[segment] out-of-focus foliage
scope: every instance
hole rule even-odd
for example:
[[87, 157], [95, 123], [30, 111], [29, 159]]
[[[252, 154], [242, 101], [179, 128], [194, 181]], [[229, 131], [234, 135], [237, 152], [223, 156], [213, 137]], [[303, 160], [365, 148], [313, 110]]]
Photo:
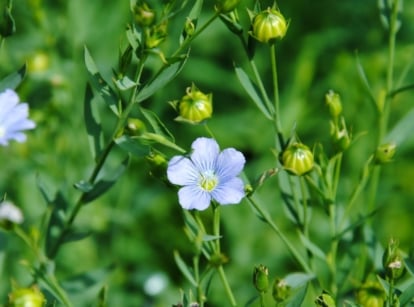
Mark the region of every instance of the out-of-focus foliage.
[[[4, 77], [27, 63], [27, 76], [18, 89], [21, 100], [30, 103], [32, 117], [38, 128], [28, 133], [28, 142], [0, 148], [0, 197], [4, 194], [24, 211], [27, 225], [41, 226], [40, 217], [47, 208], [36, 182], [43, 182], [47, 189], [63, 189], [65, 198], [75, 198], [78, 193], [72, 185], [88, 176], [92, 159], [83, 118], [83, 105], [87, 75], [84, 60], [84, 46], [89, 50], [105, 80], [112, 80], [112, 68], [116, 67], [120, 48], [126, 44], [125, 29], [132, 19], [129, 1], [77, 0], [66, 1], [40, 0], [15, 1], [12, 9], [16, 32], [3, 41], [0, 51], [0, 78]], [[376, 1], [349, 0], [345, 1], [308, 1], [290, 0], [277, 3], [290, 23], [287, 35], [277, 44], [282, 120], [286, 135], [294, 128], [304, 144], [322, 143], [329, 151], [329, 112], [324, 103], [324, 95], [331, 88], [340, 93], [349, 128], [357, 138], [344, 158], [339, 194], [349, 190], [375, 143], [371, 128], [375, 126], [375, 111], [358, 75], [356, 53], [375, 92], [379, 96], [387, 65], [387, 38], [380, 21]], [[111, 273], [103, 280], [109, 284], [107, 294], [108, 306], [170, 306], [180, 300], [180, 288], [187, 290], [188, 286], [174, 261], [173, 250], [179, 250], [183, 258], [190, 260], [192, 249], [183, 230], [184, 218], [175, 192], [156, 176], [146, 160], [133, 158], [127, 171], [107, 194], [84, 207], [76, 221], [76, 225], [93, 233], [88, 239], [66, 245], [60, 250], [56, 263], [61, 280], [73, 278], [87, 270], [111, 267]], [[203, 93], [213, 93], [214, 115], [209, 121], [209, 127], [223, 148], [234, 147], [243, 152], [247, 159], [245, 174], [250, 179], [274, 164], [272, 126], [266, 122], [245, 93], [234, 72], [234, 66], [245, 62], [246, 58], [236, 37], [218, 19], [194, 41], [189, 59], [177, 78], [143, 102], [143, 106], [155, 112], [174, 134], [178, 145], [187, 149], [196, 137], [205, 133], [202, 126], [185, 126], [174, 120], [178, 115], [168, 102], [180, 99], [193, 81]], [[225, 207], [222, 211], [223, 246], [232, 264], [225, 269], [239, 302], [246, 302], [256, 293], [251, 281], [252, 268], [264, 262], [273, 276], [283, 276], [297, 268], [285, 247], [264, 224], [259, 222], [245, 201], [236, 207]], [[373, 230], [384, 245], [392, 237], [398, 238], [402, 250], [413, 252], [412, 210], [414, 165], [412, 161], [414, 138], [410, 136], [399, 145], [393, 162], [384, 166], [378, 191], [379, 211], [371, 220]], [[19, 239], [0, 232], [0, 305], [5, 302], [14, 282], [24, 284], [31, 279], [25, 264], [35, 257], [25, 250]], [[396, 53], [396, 77], [408, 69], [401, 86], [414, 79], [414, 71], [407, 66], [412, 60], [414, 52], [414, 3], [405, 0]], [[276, 178], [270, 178], [257, 193], [280, 227], [293, 237], [296, 231], [285, 215]], [[391, 108], [390, 128], [412, 108], [413, 92], [407, 91], [397, 96]], [[314, 221], [309, 230], [313, 237], [323, 239], [327, 231], [324, 215], [315, 210]], [[256, 65], [269, 77], [267, 86], [271, 85], [271, 71], [266, 50], [257, 46]], [[177, 37], [183, 26], [179, 23], [188, 12], [190, 5], [167, 25], [172, 37]], [[115, 124], [107, 109], [102, 106], [101, 113], [105, 135], [111, 133]], [[243, 0], [238, 7], [239, 17], [246, 26], [250, 21], [246, 8], [252, 6], [253, 1]], [[159, 55], [151, 55], [151, 68], [142, 75], [147, 78], [162, 65]], [[116, 149], [111, 155], [108, 169], [115, 168], [125, 153]], [[206, 1], [199, 23], [203, 23], [215, 10], [211, 1]], [[160, 48], [168, 54], [179, 43], [167, 38]], [[218, 296], [209, 301], [212, 306], [226, 306], [226, 298]], [[216, 276], [211, 285], [211, 293], [222, 286]], [[271, 6], [273, 2], [262, 1], [262, 7]], [[95, 299], [96, 289], [90, 289], [91, 299]], [[33, 237], [39, 228], [33, 227]]]

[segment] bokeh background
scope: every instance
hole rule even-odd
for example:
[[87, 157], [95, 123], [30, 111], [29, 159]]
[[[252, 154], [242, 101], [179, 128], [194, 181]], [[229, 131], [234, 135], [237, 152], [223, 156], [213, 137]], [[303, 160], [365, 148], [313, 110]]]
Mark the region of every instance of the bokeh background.
[[[72, 184], [90, 176], [92, 162], [83, 121], [83, 101], [87, 76], [83, 58], [84, 45], [89, 49], [103, 75], [109, 80], [118, 60], [119, 46], [126, 43], [125, 29], [131, 18], [129, 1], [75, 0], [14, 0], [13, 11], [17, 31], [11, 38], [7, 38], [0, 50], [0, 78], [28, 63], [28, 74], [18, 90], [22, 100], [30, 103], [32, 119], [37, 123], [37, 129], [28, 133], [28, 142], [0, 148], [0, 193], [23, 209], [25, 216], [24, 227], [36, 231], [46, 207], [36, 183], [40, 179], [51, 191], [60, 190], [73, 202], [78, 196]], [[281, 0], [278, 7], [290, 21], [287, 37], [277, 45], [281, 97], [282, 121], [287, 133], [295, 126], [301, 141], [311, 146], [320, 142], [329, 150], [329, 115], [324, 104], [324, 94], [332, 88], [341, 94], [347, 121], [354, 135], [364, 133], [345, 155], [340, 191], [344, 197], [349, 194], [363, 164], [373, 149], [375, 114], [357, 73], [356, 58], [357, 52], [375, 93], [384, 86], [387, 61], [387, 36], [381, 24], [376, 0], [317, 1]], [[183, 216], [175, 191], [153, 176], [145, 160], [133, 159], [128, 171], [108, 193], [83, 209], [76, 223], [79, 227], [91, 230], [94, 234], [82, 242], [64, 245], [56, 262], [61, 280], [89, 270], [114, 265], [113, 272], [107, 277], [109, 306], [170, 306], [180, 300], [180, 289], [187, 291], [189, 287], [174, 263], [173, 250], [179, 250], [185, 259], [191, 259], [191, 246], [183, 231]], [[238, 41], [220, 21], [217, 21], [194, 42], [189, 60], [178, 78], [144, 102], [145, 106], [156, 112], [174, 134], [179, 145], [187, 149], [195, 138], [206, 133], [203, 127], [183, 125], [174, 121], [176, 113], [167, 102], [183, 96], [186, 88], [193, 82], [205, 93], [213, 93], [215, 115], [208, 123], [222, 147], [236, 147], [247, 156], [246, 179], [253, 180], [262, 172], [274, 166], [272, 127], [255, 108], [238, 82], [233, 70], [234, 63], [244, 65], [246, 60]], [[298, 269], [281, 242], [266, 225], [260, 222], [246, 203], [222, 209], [223, 251], [228, 253], [231, 262], [225, 269], [239, 301], [244, 303], [256, 293], [250, 281], [253, 266], [262, 263], [268, 266], [272, 276], [282, 276]], [[374, 218], [374, 229], [380, 241], [385, 244], [391, 236], [397, 238], [405, 251], [409, 252], [414, 246], [413, 217], [414, 138], [410, 135], [399, 148], [394, 162], [384, 167], [377, 202], [384, 208]], [[23, 285], [30, 280], [29, 272], [20, 260], [33, 258], [19, 240], [0, 231], [0, 305], [6, 302], [12, 279]], [[405, 1], [396, 54], [396, 78], [414, 60], [414, 2]], [[276, 178], [272, 178], [258, 191], [258, 196], [269, 209], [280, 227], [293, 238], [295, 233], [282, 205]], [[184, 11], [168, 24], [171, 37], [160, 47], [167, 55], [175, 46], [188, 10]], [[392, 107], [391, 126], [412, 108], [413, 93], [407, 92], [398, 96]], [[266, 49], [258, 47], [256, 61], [269, 85], [271, 81], [269, 59]], [[218, 277], [213, 284], [211, 306], [226, 305]], [[312, 229], [316, 236], [326, 236], [325, 215], [317, 211]], [[247, 25], [246, 7], [252, 8], [252, 1], [243, 0], [239, 8], [239, 15]], [[114, 126], [109, 112], [103, 108], [101, 116], [106, 120], [105, 130], [109, 133]], [[206, 1], [200, 24], [213, 14], [213, 4]], [[401, 85], [410, 84], [414, 81], [414, 71], [410, 70]], [[153, 67], [159, 66], [159, 59], [153, 57]], [[263, 6], [271, 5], [271, 1], [261, 1]], [[158, 6], [163, 1], [147, 1]]]

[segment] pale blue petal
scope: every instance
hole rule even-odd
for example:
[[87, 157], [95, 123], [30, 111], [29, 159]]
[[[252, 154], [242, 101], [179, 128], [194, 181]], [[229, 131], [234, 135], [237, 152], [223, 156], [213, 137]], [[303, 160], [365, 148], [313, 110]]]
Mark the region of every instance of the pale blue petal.
[[212, 196], [218, 203], [222, 205], [233, 204], [238, 204], [242, 199], [245, 195], [243, 182], [239, 177], [234, 177], [234, 178], [225, 182], [219, 184], [216, 189], [212, 190]]
[[210, 204], [211, 200], [211, 195], [203, 190], [197, 185], [190, 185], [181, 188], [178, 192], [179, 202], [181, 206], [185, 209], [190, 210], [194, 209], [199, 210], [204, 210], [208, 208]]
[[17, 105], [19, 101], [19, 97], [17, 95], [13, 90], [8, 89], [1, 93], [0, 94], [0, 122], [2, 122], [5, 118], [9, 117], [9, 114], [13, 108]]
[[217, 157], [219, 153], [219, 147], [216, 141], [213, 139], [201, 137], [196, 139], [192, 144], [193, 153], [191, 155], [191, 159], [198, 170], [202, 172], [212, 170], [214, 170]]
[[220, 181], [226, 181], [240, 174], [243, 169], [244, 165], [246, 161], [245, 158], [241, 152], [236, 150], [233, 148], [229, 148], [222, 151], [219, 155], [217, 159], [216, 169], [216, 173], [220, 179]]
[[178, 185], [187, 185], [196, 184], [199, 179], [199, 173], [192, 162], [187, 158], [183, 156], [175, 156], [168, 162], [167, 174], [168, 180], [172, 183]]

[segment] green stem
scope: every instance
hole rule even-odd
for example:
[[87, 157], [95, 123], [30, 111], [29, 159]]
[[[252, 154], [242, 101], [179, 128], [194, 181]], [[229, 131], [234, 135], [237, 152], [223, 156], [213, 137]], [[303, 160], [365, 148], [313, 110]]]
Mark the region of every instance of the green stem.
[[202, 287], [199, 272], [199, 253], [197, 253], [197, 254], [193, 259], [193, 263], [194, 275], [195, 279], [197, 282], [197, 291], [198, 301], [200, 305], [198, 306], [202, 307], [204, 306], [205, 296]]
[[260, 292], [260, 305], [261, 307], [265, 307], [265, 294], [262, 290], [262, 292]]
[[275, 44], [271, 44], [270, 47], [270, 57], [272, 73], [273, 84], [274, 106], [275, 111], [273, 115], [274, 115], [274, 119], [276, 124], [277, 133], [280, 134], [281, 132], [280, 109], [279, 111], [279, 94], [278, 77], [277, 70], [276, 53], [276, 49]]
[[303, 209], [303, 234], [306, 236], [308, 236], [308, 219], [309, 219], [308, 215], [308, 211], [307, 192], [305, 180], [303, 176], [302, 175], [299, 179], [300, 183], [302, 198], [303, 205], [302, 203]]
[[252, 198], [252, 197], [248, 196], [247, 199], [250, 204], [260, 215], [264, 220], [272, 229], [279, 237], [286, 246], [287, 247], [289, 251], [307, 273], [313, 273], [311, 269], [307, 263], [302, 256], [290, 242], [274, 222], [273, 222], [268, 213], [263, 210]]

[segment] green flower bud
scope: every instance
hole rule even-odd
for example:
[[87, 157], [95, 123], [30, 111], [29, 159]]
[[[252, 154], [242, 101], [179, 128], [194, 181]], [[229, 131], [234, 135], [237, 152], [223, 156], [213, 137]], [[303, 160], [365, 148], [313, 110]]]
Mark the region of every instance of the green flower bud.
[[148, 4], [144, 2], [140, 3], [136, 3], [133, 8], [134, 17], [135, 23], [141, 27], [147, 27], [153, 24], [153, 23], [155, 19], [155, 14], [153, 10], [149, 8]]
[[176, 118], [176, 120], [188, 122], [193, 124], [197, 124], [211, 117], [213, 111], [212, 98], [212, 94], [205, 94], [198, 90], [193, 83], [192, 86], [186, 89], [187, 94], [181, 98], [181, 99], [178, 103], [178, 108], [180, 116]]
[[148, 49], [152, 49], [157, 47], [166, 39], [167, 35], [167, 21], [163, 22], [163, 23], [153, 26], [150, 28], [145, 29], [145, 45]]
[[281, 303], [285, 301], [289, 296], [291, 291], [291, 287], [287, 284], [285, 280], [278, 278], [276, 278], [273, 284], [272, 294], [273, 298], [277, 303]]
[[338, 93], [333, 92], [335, 91], [330, 90], [325, 96], [325, 101], [329, 109], [330, 113], [332, 117], [336, 118], [341, 114], [342, 110], [342, 106], [341, 99]]
[[269, 286], [268, 272], [268, 268], [264, 265], [260, 265], [254, 268], [253, 277], [253, 283], [256, 288], [259, 292], [263, 293], [267, 291]]
[[383, 288], [382, 287], [378, 282], [368, 281], [359, 289], [358, 290], [356, 294], [356, 302], [362, 306], [379, 307], [383, 307], [386, 297], [386, 295]]
[[391, 162], [395, 154], [396, 150], [396, 145], [393, 143], [387, 143], [379, 146], [376, 151], [375, 156], [375, 162], [378, 164], [382, 164], [386, 163]]
[[272, 8], [268, 8], [268, 9], [259, 13], [253, 18], [252, 25], [252, 30], [250, 33], [254, 38], [260, 42], [265, 43], [273, 43], [275, 40], [283, 38], [287, 32], [288, 24], [285, 19], [278, 9]]
[[340, 126], [337, 123], [337, 121], [331, 121], [331, 135], [333, 143], [337, 150], [341, 152], [345, 151], [349, 146], [350, 146], [352, 137], [351, 136], [348, 132], [345, 122], [344, 118], [342, 116]]
[[145, 157], [150, 167], [150, 175], [153, 176], [162, 180], [166, 179], [166, 172], [168, 164], [168, 162], [166, 158], [163, 154], [153, 151], [151, 151], [149, 155]]
[[196, 29], [196, 25], [195, 25], [194, 21], [189, 18], [187, 18], [184, 27], [184, 33], [185, 37], [191, 37], [194, 33]]
[[402, 276], [405, 270], [403, 258], [398, 248], [398, 242], [392, 239], [391, 239], [385, 251], [384, 252], [382, 260], [386, 275], [389, 280], [396, 280]]
[[314, 165], [314, 158], [313, 154], [307, 146], [303, 144], [295, 142], [291, 144], [282, 152], [280, 160], [284, 168], [289, 172], [294, 175], [300, 176], [305, 174], [309, 172], [313, 169]]
[[146, 133], [146, 127], [145, 123], [141, 120], [137, 118], [128, 118], [127, 123], [126, 129], [126, 133], [129, 135], [136, 136], [142, 135], [145, 131]]
[[22, 288], [14, 290], [9, 296], [9, 302], [11, 307], [40, 307], [45, 306], [46, 301], [45, 298], [40, 290], [36, 287], [33, 287], [29, 288]]
[[218, 0], [214, 1], [216, 2], [215, 8], [217, 12], [221, 13], [225, 13], [229, 12], [233, 10], [237, 7], [241, 0]]
[[315, 302], [316, 306], [327, 307], [335, 307], [336, 305], [335, 301], [334, 300], [331, 295], [329, 295], [326, 291], [322, 291], [324, 292], [319, 296], [316, 298]]

